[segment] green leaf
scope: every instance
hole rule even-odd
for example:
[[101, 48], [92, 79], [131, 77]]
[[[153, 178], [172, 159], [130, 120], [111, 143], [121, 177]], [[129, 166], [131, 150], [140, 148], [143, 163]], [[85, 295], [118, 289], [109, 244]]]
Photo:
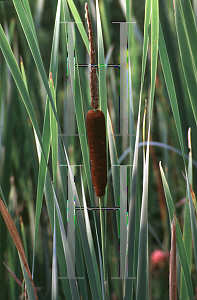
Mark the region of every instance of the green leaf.
[[52, 300], [57, 300], [59, 299], [58, 292], [58, 269], [57, 258], [57, 254], [56, 247], [57, 249], [56, 238], [56, 214], [55, 216], [56, 211], [54, 208], [54, 221], [53, 238], [53, 248], [52, 265], [52, 296]]
[[184, 162], [185, 168], [186, 170], [186, 166], [184, 152], [185, 154], [184, 147], [183, 138], [182, 134], [181, 123], [180, 119], [178, 106], [175, 89], [174, 85], [174, 81], [172, 75], [170, 64], [164, 39], [161, 25], [160, 23], [159, 42], [159, 52], [163, 71], [166, 85], [168, 92], [170, 100], [171, 106], [178, 135], [182, 154]]
[[[68, 3], [71, 11], [72, 13], [77, 26], [78, 26], [79, 31], [86, 47], [86, 48], [89, 53], [89, 43], [87, 35], [84, 27], [83, 22], [82, 22], [78, 12], [74, 3], [72, 0], [67, 0]], [[85, 8], [84, 11], [85, 13]]]
[[[188, 200], [187, 202], [187, 197], [186, 195], [185, 209], [184, 216], [183, 235], [183, 240], [187, 256], [190, 273], [191, 274], [192, 253], [192, 236], [190, 219], [189, 204]], [[190, 145], [190, 149], [188, 167], [188, 177], [189, 185], [193, 186], [192, 185], [193, 178], [192, 173], [192, 163], [191, 144], [191, 138], [189, 134], [190, 131], [188, 131], [188, 145]], [[180, 300], [187, 300], [187, 291], [183, 275], [183, 271], [181, 269], [181, 274], [180, 293]]]
[[[197, 32], [194, 17], [192, 10], [190, 1], [180, 1], [175, 1], [175, 13], [176, 29], [178, 40], [182, 64], [186, 82], [190, 100], [194, 116], [197, 125], [197, 109], [196, 96], [197, 74], [197, 57], [196, 53], [197, 41]], [[184, 3], [182, 7], [182, 2]]]
[[19, 256], [20, 260], [23, 274], [25, 282], [28, 295], [29, 300], [36, 300], [36, 297], [34, 292], [33, 287], [28, 274], [24, 265], [20, 257], [20, 254]]

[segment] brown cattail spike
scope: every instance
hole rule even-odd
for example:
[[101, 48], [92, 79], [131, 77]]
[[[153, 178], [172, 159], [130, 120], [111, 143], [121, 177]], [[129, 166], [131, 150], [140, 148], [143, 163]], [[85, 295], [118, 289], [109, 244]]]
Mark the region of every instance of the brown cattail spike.
[[106, 145], [106, 135], [105, 118], [103, 112], [100, 110], [95, 111], [90, 109], [87, 114], [87, 128], [89, 148], [90, 150], [91, 170], [93, 185], [95, 189], [97, 197], [105, 196], [105, 188], [107, 184], [107, 168]]
[[99, 108], [98, 107], [98, 100], [97, 81], [96, 69], [95, 64], [96, 64], [95, 55], [94, 39], [91, 21], [88, 9], [88, 5], [86, 2], [85, 7], [86, 13], [85, 17], [87, 18], [88, 29], [89, 33], [89, 37], [90, 53], [90, 61], [91, 65], [90, 78], [91, 98], [91, 107], [95, 109]]

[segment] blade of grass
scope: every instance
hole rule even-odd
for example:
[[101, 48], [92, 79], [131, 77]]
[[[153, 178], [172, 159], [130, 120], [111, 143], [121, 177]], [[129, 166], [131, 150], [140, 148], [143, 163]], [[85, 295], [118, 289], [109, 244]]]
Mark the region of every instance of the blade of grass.
[[[51, 138], [52, 154], [52, 158], [53, 176], [53, 181], [54, 187], [56, 190], [57, 178], [57, 166], [58, 146], [58, 133], [56, 120], [55, 120], [51, 105], [50, 106], [50, 126]], [[52, 76], [52, 73], [50, 73], [50, 78], [49, 83], [52, 96], [54, 100], [54, 104], [56, 109], [56, 100], [55, 93]]]
[[155, 89], [156, 74], [157, 66], [158, 51], [159, 35], [159, 7], [158, 0], [152, 0], [151, 11], [151, 94], [150, 111], [150, 115], [149, 122], [151, 122], [152, 116], [153, 104]]
[[170, 253], [169, 272], [169, 299], [177, 300], [177, 275], [176, 256], [176, 232], [175, 217], [174, 217], [172, 222], [171, 239], [171, 249]]
[[27, 242], [25, 232], [24, 224], [21, 216], [20, 219], [20, 223], [21, 229], [22, 239], [24, 247], [25, 253], [27, 259], [28, 261], [28, 255], [27, 246]]
[[178, 106], [175, 89], [174, 87], [174, 83], [170, 66], [170, 64], [166, 48], [162, 30], [161, 23], [159, 29], [160, 30], [159, 35], [159, 52], [163, 71], [167, 89], [168, 91], [169, 96], [172, 110], [176, 126], [178, 136], [182, 154], [185, 168], [186, 171], [186, 165], [184, 155], [184, 146], [182, 132], [181, 123], [180, 119]]
[[72, 13], [75, 21], [78, 27], [80, 33], [85, 45], [88, 52], [89, 54], [89, 43], [87, 35], [84, 27], [83, 22], [82, 22], [78, 12], [74, 3], [72, 0], [67, 0]]
[[68, 4], [66, 0], [63, 0], [62, 2], [62, 6], [63, 10], [62, 8], [63, 13], [63, 17], [61, 21], [63, 22], [68, 21], [66, 22], [70, 21], [70, 15], [68, 7]]
[[[186, 197], [185, 207], [184, 218], [183, 237], [184, 244], [187, 255], [189, 270], [191, 274], [192, 253], [192, 236], [190, 219], [189, 204], [189, 202], [187, 200], [187, 195]], [[190, 150], [189, 154], [188, 171], [188, 177], [189, 185], [192, 185], [192, 159], [191, 140], [191, 129], [189, 129], [188, 132], [188, 145]], [[180, 300], [186, 300], [188, 299], [187, 295], [187, 291], [185, 283], [183, 276], [183, 272], [181, 269], [181, 273], [180, 292]]]
[[196, 123], [197, 123], [197, 105], [195, 99], [196, 99], [196, 95], [197, 73], [197, 57], [196, 53], [197, 41], [197, 33], [196, 26], [192, 9], [190, 1], [182, 1], [174, 1], [174, 7], [176, 30], [178, 39], [179, 47], [182, 63], [184, 73], [189, 95], [190, 100], [192, 108]]
[[104, 52], [103, 38], [101, 22], [99, 9], [98, 0], [96, 0], [96, 4], [97, 22], [97, 28], [98, 48], [98, 63], [99, 83], [99, 96], [100, 108], [103, 112], [106, 119], [107, 113], [107, 97], [106, 78], [106, 67], [104, 67], [105, 63]]
[[[111, 168], [113, 187], [114, 199], [115, 203], [115, 207], [119, 207], [120, 185], [120, 172], [119, 168], [115, 167], [112, 167], [118, 165], [118, 158], [117, 153], [115, 140], [110, 116], [109, 117], [109, 112], [107, 109], [107, 127], [109, 143], [109, 148], [111, 163], [112, 168]], [[120, 217], [118, 212], [116, 209], [116, 217], [117, 231], [119, 237], [119, 227]]]
[[[84, 115], [83, 104], [82, 105], [83, 101], [81, 90], [81, 84], [79, 74], [79, 70], [77, 66], [77, 71], [75, 74], [75, 109], [77, 124], [79, 135], [81, 148], [84, 166], [87, 180], [88, 188], [92, 205], [93, 206], [94, 206], [93, 195], [92, 183], [91, 179], [90, 164], [89, 156], [87, 151], [88, 147], [86, 131]], [[76, 54], [76, 58], [77, 60], [77, 56]]]
[[[80, 234], [80, 230], [79, 225], [78, 218], [75, 219], [76, 223], [75, 237], [76, 253], [76, 264], [78, 277], [84, 277], [84, 280], [79, 280], [78, 284], [79, 284], [82, 299], [88, 299], [87, 286], [87, 284], [85, 278], [86, 273], [85, 271], [85, 267], [83, 255], [83, 247], [81, 238]], [[81, 166], [80, 168], [80, 174], [82, 193], [82, 197], [84, 204], [83, 203], [84, 210], [85, 215], [87, 210], [87, 207], [84, 205], [86, 204], [84, 188], [82, 174]]]
[[71, 254], [68, 244], [68, 242], [65, 231], [59, 206], [55, 193], [53, 188], [52, 186], [55, 202], [55, 204], [57, 212], [58, 220], [60, 228], [61, 236], [63, 245], [64, 253], [66, 259], [67, 265], [67, 269], [69, 282], [72, 296], [72, 299], [80, 299], [79, 292], [76, 280], [74, 279], [73, 281], [73, 274], [75, 274], [75, 272], [72, 261]]
[[[140, 97], [138, 113], [137, 126], [135, 145], [133, 164], [132, 178], [131, 185], [130, 201], [129, 208], [128, 231], [127, 241], [128, 245], [128, 257], [132, 258], [128, 260], [128, 276], [132, 278], [134, 274], [133, 267], [137, 265], [137, 261], [133, 261], [135, 260], [134, 253], [136, 245], [134, 241], [138, 241], [138, 239], [134, 239], [135, 235], [139, 233], [139, 222], [137, 222], [138, 218], [136, 218], [137, 207], [136, 206], [137, 179], [138, 169], [138, 162], [139, 138], [140, 122], [141, 100], [142, 93], [144, 80], [145, 70], [147, 55], [149, 35], [148, 34], [148, 30], [150, 22], [151, 12], [151, 1], [146, 0], [146, 4], [145, 10], [144, 33], [144, 41], [143, 45], [142, 64], [141, 82], [140, 91]], [[125, 280], [124, 284], [125, 288], [124, 289], [125, 293], [124, 298], [125, 300], [132, 296], [132, 286], [129, 281], [130, 280]], [[135, 287], [137, 286], [137, 283], [134, 283]], [[136, 259], [137, 260], [137, 256]]]
[[[191, 276], [191, 266], [192, 248], [192, 236], [190, 220], [189, 205], [189, 204], [186, 198], [185, 206], [184, 221], [183, 235], [183, 239], [186, 253], [187, 254], [188, 264], [190, 274]], [[180, 291], [180, 298], [181, 300], [185, 300], [188, 299], [188, 295], [186, 286], [182, 269], [181, 270], [181, 274]]]
[[187, 188], [189, 199], [189, 204], [190, 218], [192, 233], [194, 248], [194, 253], [196, 268], [197, 270], [197, 231], [196, 220], [194, 212], [193, 202], [191, 192], [187, 175], [186, 174], [187, 182]]
[[[127, 241], [128, 247], [128, 277], [132, 277], [135, 276], [133, 266], [134, 268], [134, 248], [136, 229], [135, 222], [136, 224], [136, 200], [137, 184], [138, 162], [139, 148], [138, 144], [139, 144], [140, 122], [141, 101], [141, 97], [140, 99], [138, 112], [137, 127], [135, 145], [133, 164], [133, 169], [132, 173], [131, 186], [130, 200], [129, 207], [128, 229]], [[132, 288], [133, 284], [132, 286], [129, 279], [128, 281], [128, 279], [124, 281], [124, 289], [125, 293], [124, 296], [124, 300], [128, 299], [132, 294]]]
[[32, 31], [34, 35], [35, 40], [36, 39], [38, 45], [38, 42], [35, 29], [34, 23], [31, 11], [29, 4], [29, 0], [22, 0], [23, 5], [27, 15]]
[[[61, 233], [58, 218], [56, 218], [57, 224], [56, 222], [57, 234], [57, 254], [61, 277], [63, 277], [62, 282], [64, 290], [64, 294], [66, 299], [70, 299], [72, 297], [71, 294], [70, 288], [69, 281], [68, 279], [64, 279], [64, 277], [68, 277], [67, 270], [66, 258], [64, 254], [63, 243], [62, 244]], [[61, 166], [60, 168], [61, 182], [62, 180], [63, 196], [64, 196], [63, 201], [59, 201], [59, 207], [61, 204], [61, 215], [66, 217], [67, 213], [67, 187], [66, 189], [67, 184], [65, 184], [65, 180], [67, 180], [67, 174], [66, 167]], [[50, 217], [51, 226], [53, 229], [53, 212], [51, 208], [53, 208], [53, 205], [51, 205], [54, 201], [52, 188], [50, 184], [48, 176], [46, 178], [45, 189], [45, 193], [48, 204]], [[68, 163], [66, 163], [64, 151], [61, 138], [59, 135], [58, 142], [58, 158], [59, 164], [64, 165], [64, 166]], [[66, 229], [67, 225], [67, 218], [64, 219], [66, 219], [64, 223]]]
[[151, 14], [151, 2], [150, 0], [146, 0], [145, 9], [145, 13], [144, 30], [144, 35], [143, 46], [142, 63], [141, 81], [141, 83], [140, 90], [142, 94], [142, 92], [144, 81], [145, 71], [147, 55], [148, 47], [149, 36], [148, 32], [150, 24]]
[[[87, 236], [90, 245], [93, 245], [93, 241], [92, 237], [90, 221], [88, 214], [87, 205], [85, 197], [84, 190], [83, 191], [83, 202], [84, 212], [86, 228]], [[99, 258], [101, 274], [101, 282], [105, 281], [103, 279], [103, 267], [102, 263], [101, 254], [99, 250]], [[102, 293], [103, 297], [105, 297], [103, 288], [103, 284], [102, 286]], [[93, 258], [95, 261], [95, 254], [93, 254]], [[83, 189], [83, 185], [82, 183], [82, 187]]]
[[26, 269], [20, 256], [19, 256], [21, 264], [23, 274], [25, 281], [27, 291], [29, 300], [35, 300], [39, 298], [37, 297], [36, 297], [34, 292], [35, 292], [33, 287], [32, 286], [31, 281], [28, 275], [28, 273]]
[[148, 176], [149, 170], [149, 133], [148, 136], [148, 141], [146, 155], [146, 162], [144, 167], [143, 178], [143, 188], [142, 201], [141, 212], [140, 223], [138, 256], [138, 263], [137, 280], [137, 284], [136, 299], [148, 299], [148, 245], [148, 214], [147, 216], [148, 210], [148, 182], [149, 174]]
[[56, 240], [56, 211], [54, 206], [54, 221], [53, 238], [53, 249], [52, 266], [52, 293], [51, 299], [53, 300], [57, 300], [59, 299], [58, 294], [58, 268], [57, 261]]

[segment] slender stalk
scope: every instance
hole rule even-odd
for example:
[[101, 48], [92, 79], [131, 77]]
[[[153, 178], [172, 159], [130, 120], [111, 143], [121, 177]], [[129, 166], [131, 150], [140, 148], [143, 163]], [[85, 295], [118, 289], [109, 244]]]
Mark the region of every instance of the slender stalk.
[[105, 230], [105, 210], [102, 210], [102, 209], [104, 202], [104, 197], [99, 197], [100, 216], [100, 220], [101, 234], [102, 254], [103, 268], [104, 277], [105, 291], [107, 295], [107, 280], [106, 263], [106, 247]]
[[91, 98], [91, 107], [95, 109], [95, 111], [98, 107], [98, 100], [97, 81], [96, 68], [95, 66], [96, 62], [95, 55], [94, 38], [92, 26], [88, 8], [88, 4], [86, 2], [85, 7], [86, 14], [85, 17], [87, 20], [89, 34], [89, 38], [90, 56], [91, 69], [90, 74], [90, 80]]

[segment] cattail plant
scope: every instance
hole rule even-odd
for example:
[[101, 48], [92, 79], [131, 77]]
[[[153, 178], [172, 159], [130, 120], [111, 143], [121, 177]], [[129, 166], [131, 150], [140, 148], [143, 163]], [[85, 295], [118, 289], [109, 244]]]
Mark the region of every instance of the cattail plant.
[[[96, 76], [95, 55], [94, 40], [92, 27], [88, 9], [88, 3], [85, 4], [86, 15], [88, 26], [89, 35], [90, 53], [90, 59], [91, 65], [90, 78], [91, 100], [91, 104], [92, 110], [88, 111], [86, 119], [87, 125], [88, 140], [90, 153], [91, 168], [91, 172], [93, 185], [95, 189], [96, 195], [99, 197], [100, 213], [101, 237], [102, 241], [102, 254], [103, 262], [104, 280], [105, 284], [107, 282], [106, 267], [106, 257], [105, 228], [105, 224], [103, 212], [102, 213], [101, 209], [103, 202], [102, 198], [105, 194], [105, 188], [107, 184], [107, 168], [106, 145], [106, 136], [105, 117], [102, 111], [97, 109], [98, 107], [97, 77]], [[106, 291], [107, 291], [107, 284], [105, 285]]]
[[85, 5], [86, 15], [88, 26], [89, 35], [90, 51], [90, 59], [91, 65], [90, 78], [91, 100], [91, 106], [93, 110], [88, 111], [86, 120], [87, 122], [87, 126], [88, 140], [90, 152], [91, 168], [91, 172], [93, 185], [97, 196], [100, 197], [105, 195], [105, 188], [107, 184], [107, 168], [106, 145], [106, 134], [105, 117], [102, 111], [97, 109], [98, 107], [97, 77], [96, 73], [95, 60], [95, 53], [93, 32], [90, 18], [88, 8], [87, 2]]

